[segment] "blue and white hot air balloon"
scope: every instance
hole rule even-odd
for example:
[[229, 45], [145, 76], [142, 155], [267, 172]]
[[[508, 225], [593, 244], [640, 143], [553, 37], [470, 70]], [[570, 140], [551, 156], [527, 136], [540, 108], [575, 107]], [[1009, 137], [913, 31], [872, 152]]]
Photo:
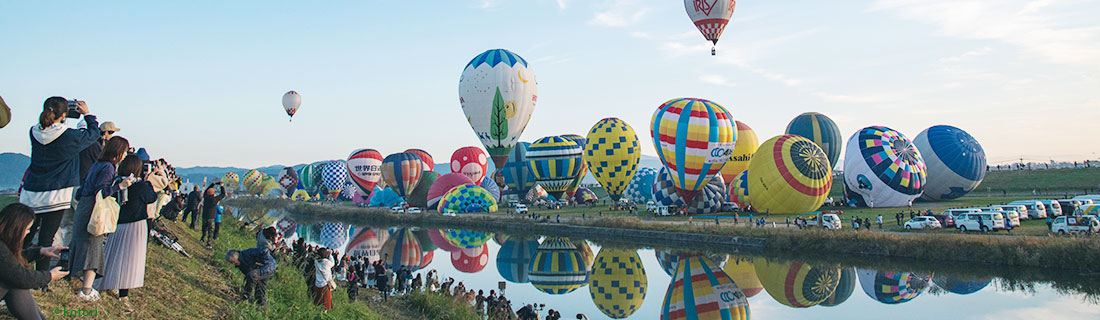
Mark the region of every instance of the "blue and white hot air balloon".
[[954, 199], [959, 198], [978, 187], [986, 175], [987, 163], [985, 153], [982, 147], [974, 137], [959, 128], [947, 125], [937, 125], [922, 131], [913, 142], [923, 157], [927, 168], [927, 181], [921, 198], [925, 200], [937, 201]]

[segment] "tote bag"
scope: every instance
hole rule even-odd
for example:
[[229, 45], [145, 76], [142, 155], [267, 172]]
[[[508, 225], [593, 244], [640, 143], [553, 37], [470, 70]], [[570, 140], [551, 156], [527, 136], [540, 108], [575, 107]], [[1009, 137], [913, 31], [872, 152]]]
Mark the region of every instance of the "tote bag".
[[95, 236], [100, 236], [106, 234], [115, 232], [117, 224], [120, 207], [115, 198], [116, 197], [103, 197], [102, 191], [97, 193], [95, 202], [87, 229], [90, 235]]

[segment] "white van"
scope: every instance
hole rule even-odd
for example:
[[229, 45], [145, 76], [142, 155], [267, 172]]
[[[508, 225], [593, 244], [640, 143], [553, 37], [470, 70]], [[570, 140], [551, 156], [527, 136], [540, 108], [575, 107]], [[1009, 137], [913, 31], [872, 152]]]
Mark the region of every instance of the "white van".
[[959, 208], [955, 209], [950, 209], [944, 210], [942, 214], [951, 216], [957, 220], [961, 216], [965, 214], [972, 213], [980, 213], [982, 210], [975, 208]]
[[1014, 210], [1010, 209], [1006, 211], [998, 206], [993, 206], [989, 207], [984, 207], [978, 208], [984, 212], [999, 212], [1003, 215], [1006, 220], [1005, 224], [1008, 229], [1014, 228], [1020, 226], [1020, 221], [1019, 214]]
[[1060, 203], [1056, 200], [1039, 200], [1039, 202], [1043, 204], [1046, 210], [1048, 216], [1062, 216], [1063, 214]]
[[1090, 200], [1095, 204], [1100, 204], [1100, 195], [1081, 195], [1071, 198], [1074, 200], [1086, 200], [1084, 199]]
[[1019, 215], [1019, 220], [1030, 220], [1030, 216], [1028, 213], [1029, 211], [1026, 205], [995, 205], [992, 207], [998, 207], [1005, 211], [1016, 211]]
[[1100, 221], [1097, 220], [1096, 216], [1088, 215], [1083, 216], [1063, 216], [1055, 218], [1052, 223], [1051, 232], [1061, 234], [1063, 235], [1069, 233], [1095, 233], [1100, 232]]
[[[1005, 229], [1004, 220], [1004, 216], [999, 212], [991, 211], [993, 212], [967, 213], [959, 216], [955, 221], [956, 227], [963, 232], [970, 230], [979, 230], [983, 232], [1001, 230]], [[982, 223], [978, 223], [980, 219]]]
[[1029, 218], [1046, 218], [1047, 216], [1045, 207], [1042, 203], [1037, 200], [1023, 200], [1021, 201], [1014, 201], [1007, 204], [1012, 205], [1024, 205], [1028, 210], [1028, 214]]

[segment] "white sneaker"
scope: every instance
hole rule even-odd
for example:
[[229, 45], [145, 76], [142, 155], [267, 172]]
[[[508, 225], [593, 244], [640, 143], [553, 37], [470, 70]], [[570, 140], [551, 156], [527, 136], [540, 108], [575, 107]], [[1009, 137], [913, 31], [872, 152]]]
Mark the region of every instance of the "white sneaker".
[[78, 293], [78, 297], [84, 300], [85, 301], [97, 301], [100, 299], [100, 295], [97, 291], [93, 289], [90, 294], [85, 294], [83, 290], [81, 289]]

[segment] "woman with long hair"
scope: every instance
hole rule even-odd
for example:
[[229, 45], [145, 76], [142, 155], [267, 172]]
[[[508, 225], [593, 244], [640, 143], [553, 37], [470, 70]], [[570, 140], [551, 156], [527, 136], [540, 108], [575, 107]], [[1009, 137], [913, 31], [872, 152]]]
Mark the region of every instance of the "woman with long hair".
[[12, 203], [0, 210], [0, 268], [0, 294], [3, 298], [9, 311], [18, 319], [45, 319], [29, 290], [47, 286], [50, 282], [66, 276], [69, 272], [61, 271], [61, 267], [55, 267], [49, 271], [39, 271], [30, 269], [28, 259], [58, 257], [59, 250], [64, 247], [52, 247], [48, 248], [34, 247], [23, 249], [23, 241], [29, 233], [35, 216], [33, 209], [20, 203]]
[[[148, 205], [157, 200], [156, 191], [148, 179], [157, 174], [156, 168], [153, 172], [148, 174], [144, 180], [135, 183], [127, 188], [127, 201], [121, 206], [115, 233], [108, 234], [105, 249], [106, 257], [104, 267], [103, 277], [94, 280], [93, 287], [97, 290], [118, 290], [120, 300], [129, 307], [129, 290], [143, 286], [147, 249], [148, 228], [145, 221], [148, 217]], [[142, 172], [143, 161], [136, 155], [127, 155], [118, 166], [118, 176], [139, 176]]]
[[94, 301], [99, 299], [99, 293], [93, 289], [92, 285], [95, 279], [103, 276], [105, 260], [105, 247], [107, 235], [92, 236], [87, 231], [97, 195], [101, 193], [104, 198], [115, 196], [121, 190], [127, 189], [134, 181], [130, 179], [117, 179], [117, 166], [123, 159], [129, 148], [129, 143], [124, 137], [116, 136], [109, 139], [104, 145], [103, 152], [98, 161], [90, 166], [87, 176], [77, 193], [79, 200], [73, 222], [72, 237], [70, 244], [70, 270], [77, 271], [83, 282], [82, 290], [77, 293], [78, 297], [86, 301]]
[[[69, 110], [68, 101], [62, 97], [50, 97], [45, 102], [37, 124], [30, 128], [31, 152], [31, 162], [23, 182], [23, 190], [20, 196], [20, 202], [32, 208], [36, 215], [27, 239], [23, 242], [24, 246], [30, 246], [33, 234], [38, 233], [38, 246], [50, 247], [60, 226], [65, 211], [71, 209], [73, 197], [76, 187], [80, 185], [80, 152], [97, 141], [100, 136], [99, 125], [94, 115], [88, 114], [88, 107], [83, 101], [78, 101], [76, 111], [83, 115], [88, 128], [82, 129], [71, 129], [63, 124]], [[44, 256], [35, 261], [35, 270], [44, 271], [49, 267], [49, 258]]]

